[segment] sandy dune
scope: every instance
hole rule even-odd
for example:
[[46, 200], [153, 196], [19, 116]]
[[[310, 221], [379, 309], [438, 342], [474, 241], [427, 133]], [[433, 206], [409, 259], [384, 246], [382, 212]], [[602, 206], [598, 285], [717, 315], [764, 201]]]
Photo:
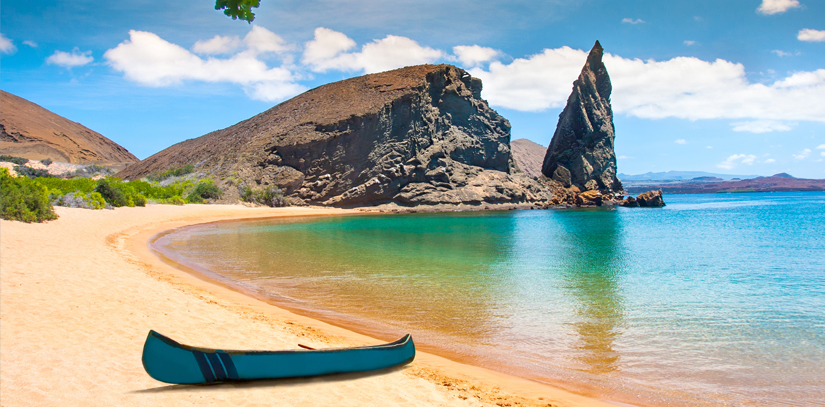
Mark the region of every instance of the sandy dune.
[[0, 402], [1, 406], [136, 405], [191, 405], [366, 406], [513, 405], [596, 406], [608, 404], [529, 381], [421, 353], [410, 366], [375, 373], [209, 386], [174, 386], [154, 381], [143, 370], [139, 357], [148, 329], [154, 329], [186, 344], [218, 348], [295, 349], [299, 343], [317, 347], [360, 345], [380, 342], [337, 327], [294, 314], [178, 270], [160, 261], [148, 250], [147, 241], [158, 232], [184, 225], [228, 219], [280, 216], [311, 216], [349, 213], [338, 209], [283, 208], [275, 209], [225, 205], [149, 206], [145, 208], [122, 208], [100, 211], [56, 207], [60, 219], [40, 225], [0, 220]]

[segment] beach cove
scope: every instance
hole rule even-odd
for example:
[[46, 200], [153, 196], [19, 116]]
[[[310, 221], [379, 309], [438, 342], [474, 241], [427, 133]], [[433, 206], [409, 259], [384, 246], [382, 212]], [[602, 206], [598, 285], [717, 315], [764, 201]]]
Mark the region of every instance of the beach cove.
[[171, 386], [153, 380], [143, 371], [139, 357], [148, 329], [154, 329], [184, 343], [208, 347], [258, 349], [296, 349], [299, 343], [319, 348], [375, 344], [382, 341], [287, 311], [167, 265], [152, 253], [146, 242], [160, 232], [195, 224], [239, 219], [356, 214], [361, 212], [335, 209], [283, 208], [250, 208], [238, 205], [151, 205], [145, 208], [120, 208], [106, 212], [57, 207], [58, 220], [36, 225], [0, 220], [0, 291], [0, 341], [4, 345], [0, 360], [0, 398], [3, 406], [32, 405], [139, 405], [222, 404], [245, 405], [445, 405], [507, 405], [606, 406], [611, 404], [531, 381], [455, 362], [419, 351], [414, 362], [400, 369], [370, 374], [204, 386]]

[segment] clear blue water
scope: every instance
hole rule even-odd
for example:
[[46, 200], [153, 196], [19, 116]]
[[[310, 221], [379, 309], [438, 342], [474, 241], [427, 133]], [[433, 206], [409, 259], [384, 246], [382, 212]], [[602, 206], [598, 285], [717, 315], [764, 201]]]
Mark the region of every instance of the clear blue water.
[[547, 382], [606, 399], [641, 405], [825, 405], [825, 192], [667, 195], [665, 208], [632, 208], [361, 216], [316, 219], [231, 222], [186, 228], [161, 237], [153, 246], [171, 258], [278, 304], [390, 340], [411, 331], [419, 347], [459, 359]]

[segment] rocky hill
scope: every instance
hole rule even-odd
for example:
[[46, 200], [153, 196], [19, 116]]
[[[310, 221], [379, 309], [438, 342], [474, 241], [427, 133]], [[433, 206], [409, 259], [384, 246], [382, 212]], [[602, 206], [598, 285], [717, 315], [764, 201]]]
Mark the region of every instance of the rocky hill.
[[4, 154], [35, 160], [47, 159], [75, 164], [99, 164], [117, 166], [138, 162], [137, 158], [121, 146], [98, 133], [78, 123], [71, 121], [29, 101], [4, 91], [0, 91], [0, 150]]
[[119, 176], [134, 179], [189, 164], [217, 179], [226, 190], [239, 183], [256, 188], [280, 187], [291, 203], [348, 206], [396, 203], [400, 205], [510, 203], [547, 201], [552, 195], [547, 187], [518, 171], [512, 161], [509, 122], [489, 107], [481, 97], [482, 83], [465, 71], [450, 65], [422, 65], [358, 77], [318, 87], [237, 124], [172, 146], [121, 172]]
[[724, 180], [700, 182], [694, 179], [682, 182], [674, 182], [628, 188], [629, 192], [639, 192], [653, 188], [658, 189], [666, 193], [677, 194], [734, 192], [777, 192], [800, 191], [825, 191], [825, 179], [807, 179], [795, 178], [785, 173], [781, 173], [768, 177], [760, 177], [742, 180]]
[[541, 170], [544, 158], [547, 148], [532, 141], [527, 139], [512, 140], [510, 145], [513, 158], [516, 164], [521, 171], [532, 177], [539, 177], [542, 175]]
[[596, 41], [578, 78], [573, 85], [573, 90], [559, 118], [558, 124], [543, 162], [542, 173], [547, 177], [559, 182], [566, 187], [575, 186], [582, 191], [595, 190], [605, 193], [622, 193], [622, 185], [617, 176], [616, 158], [614, 151], [614, 129], [610, 95], [612, 91], [612, 85], [606, 68], [602, 61], [603, 47]]

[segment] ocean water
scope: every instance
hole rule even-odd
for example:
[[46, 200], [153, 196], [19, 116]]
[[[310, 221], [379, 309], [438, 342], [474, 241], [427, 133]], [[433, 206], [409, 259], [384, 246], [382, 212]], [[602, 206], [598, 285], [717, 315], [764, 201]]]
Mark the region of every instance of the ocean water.
[[188, 227], [159, 237], [152, 246], [169, 258], [276, 304], [389, 340], [411, 331], [418, 347], [456, 359], [543, 381], [595, 397], [638, 405], [825, 406], [825, 192], [684, 195], [665, 195], [667, 207], [391, 215], [230, 222]]

